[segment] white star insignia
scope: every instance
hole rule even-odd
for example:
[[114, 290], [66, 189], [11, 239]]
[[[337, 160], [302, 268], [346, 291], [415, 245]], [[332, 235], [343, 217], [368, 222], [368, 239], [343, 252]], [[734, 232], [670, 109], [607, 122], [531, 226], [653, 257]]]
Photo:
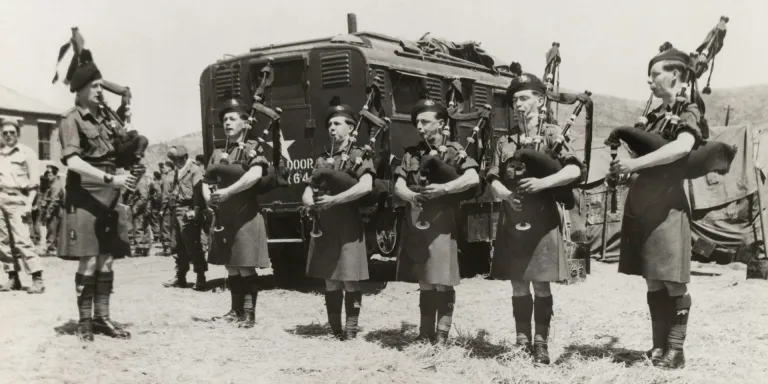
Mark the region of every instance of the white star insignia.
[[[288, 151], [288, 148], [296, 141], [294, 140], [285, 140], [283, 134], [282, 136], [282, 131], [279, 131], [280, 136], [281, 148], [281, 155], [289, 161], [291, 161], [290, 155]], [[267, 145], [271, 146], [273, 145], [271, 141], [267, 141]]]

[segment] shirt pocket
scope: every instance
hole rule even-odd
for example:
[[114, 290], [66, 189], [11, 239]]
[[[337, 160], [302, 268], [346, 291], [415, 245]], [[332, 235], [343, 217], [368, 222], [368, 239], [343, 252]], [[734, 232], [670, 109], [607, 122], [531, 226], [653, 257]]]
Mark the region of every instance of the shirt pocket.
[[80, 127], [80, 133], [87, 143], [87, 144], [83, 146], [83, 151], [86, 156], [93, 157], [100, 157], [106, 155], [111, 149], [111, 145], [108, 144], [108, 139], [104, 137], [106, 132], [102, 133], [97, 126], [87, 124]]

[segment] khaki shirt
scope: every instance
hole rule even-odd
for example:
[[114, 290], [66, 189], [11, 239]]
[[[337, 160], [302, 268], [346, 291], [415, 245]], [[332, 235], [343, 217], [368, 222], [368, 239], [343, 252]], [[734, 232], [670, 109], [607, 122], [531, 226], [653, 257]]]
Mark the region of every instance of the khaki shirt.
[[39, 187], [40, 174], [38, 164], [38, 156], [33, 150], [22, 144], [18, 143], [13, 147], [7, 146], [0, 148], [0, 189], [13, 189], [27, 191], [30, 189]]
[[196, 163], [190, 160], [187, 164], [178, 171], [178, 177], [175, 190], [176, 201], [180, 203], [188, 203], [193, 199], [194, 188], [203, 178], [203, 169]]

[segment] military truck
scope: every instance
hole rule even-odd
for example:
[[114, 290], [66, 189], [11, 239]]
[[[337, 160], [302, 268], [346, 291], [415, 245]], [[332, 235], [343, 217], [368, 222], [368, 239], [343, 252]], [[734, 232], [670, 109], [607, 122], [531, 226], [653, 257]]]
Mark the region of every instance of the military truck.
[[[324, 122], [330, 101], [335, 97], [359, 111], [366, 101], [366, 91], [373, 81], [381, 92], [383, 109], [391, 124], [376, 145], [374, 158], [380, 180], [391, 189], [393, 171], [402, 158], [405, 147], [417, 144], [421, 137], [411, 124], [410, 111], [424, 93], [434, 100], [444, 100], [449, 88], [459, 81], [461, 85], [459, 101], [465, 111], [488, 104], [492, 109], [492, 128], [482, 134], [481, 139], [469, 152], [485, 169], [490, 159], [492, 140], [507, 131], [513, 119], [506, 105], [504, 93], [512, 78], [506, 65], [488, 65], [445, 54], [430, 54], [412, 49], [413, 43], [376, 33], [356, 31], [356, 19], [351, 14], [348, 34], [255, 48], [244, 54], [228, 56], [206, 67], [200, 77], [202, 132], [206, 159], [225, 146], [226, 138], [217, 116], [224, 102], [235, 96], [250, 105], [262, 69], [270, 62], [275, 77], [263, 96], [268, 107], [281, 109], [282, 154], [287, 167], [289, 187], [277, 189], [260, 197], [265, 212], [271, 255], [276, 274], [301, 273], [311, 225], [301, 215], [301, 197], [316, 158], [328, 149], [330, 141]], [[462, 237], [459, 243], [464, 255], [471, 254], [487, 258], [494, 230], [499, 203], [491, 200], [487, 195], [463, 203]], [[403, 217], [403, 204], [391, 194], [389, 198], [365, 212], [369, 255], [395, 256]], [[464, 145], [477, 120], [458, 122], [455, 133], [457, 141]], [[358, 137], [358, 143], [367, 143], [370, 130], [363, 124]], [[261, 132], [268, 121], [263, 117], [250, 133]], [[268, 139], [267, 153], [272, 144]]]

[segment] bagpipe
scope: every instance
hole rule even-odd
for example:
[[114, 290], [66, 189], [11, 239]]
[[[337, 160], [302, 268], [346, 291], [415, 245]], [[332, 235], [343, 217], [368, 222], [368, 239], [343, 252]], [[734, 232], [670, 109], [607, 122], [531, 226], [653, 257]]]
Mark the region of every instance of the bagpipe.
[[253, 187], [234, 196], [213, 208], [214, 216], [214, 231], [217, 241], [226, 244], [232, 232], [223, 233], [228, 228], [224, 223], [233, 221], [245, 209], [256, 194], [263, 194], [280, 187], [289, 186], [284, 174], [281, 172], [280, 121], [282, 110], [278, 108], [273, 109], [266, 106], [263, 102], [265, 89], [271, 85], [274, 78], [274, 72], [271, 58], [261, 71], [262, 75], [259, 84], [254, 92], [252, 105], [242, 133], [245, 142], [249, 137], [250, 129], [258, 123], [257, 116], [258, 112], [264, 115], [270, 120], [256, 139], [256, 147], [248, 148], [244, 142], [238, 142], [231, 153], [227, 153], [231, 143], [228, 136], [219, 163], [211, 164], [206, 170], [206, 178], [217, 182], [213, 189], [227, 188], [239, 180], [251, 168], [248, 162], [266, 143], [266, 136], [272, 133], [273, 160]]
[[[348, 190], [358, 183], [358, 178], [351, 173], [358, 169], [364, 162], [373, 158], [375, 144], [380, 134], [387, 129], [391, 121], [383, 113], [381, 106], [381, 92], [375, 84], [380, 80], [377, 76], [369, 85], [365, 103], [360, 113], [354, 128], [350, 133], [349, 142], [346, 147], [342, 149], [338, 167], [335, 165], [333, 143], [327, 157], [321, 158], [325, 167], [314, 169], [307, 183], [312, 189], [315, 199], [324, 194], [337, 195]], [[362, 154], [355, 159], [355, 163], [350, 170], [345, 170], [347, 164], [350, 160], [349, 152], [356, 144], [360, 126], [364, 119], [369, 125], [375, 127], [376, 131], [370, 135], [369, 141], [362, 149]], [[369, 206], [378, 203], [381, 197], [387, 193], [386, 187], [382, 184], [373, 180], [372, 191], [363, 197], [359, 201], [362, 206]], [[310, 234], [313, 238], [322, 236], [322, 232], [317, 224], [320, 211], [314, 207], [309, 207], [304, 214], [314, 223]], [[331, 103], [338, 105], [339, 100], [335, 99]], [[335, 133], [332, 127], [329, 132], [331, 136]]]
[[[675, 103], [666, 110], [661, 125], [660, 134], [648, 132], [643, 129], [649, 124], [656, 124], [656, 114], [649, 114], [653, 99], [653, 93], [648, 99], [643, 114], [638, 120], [634, 127], [620, 127], [614, 129], [604, 143], [611, 148], [611, 159], [615, 159], [622, 141], [639, 157], [655, 151], [674, 140], [680, 124], [680, 114], [691, 104], [696, 104], [701, 111], [701, 119], [698, 123], [701, 127], [704, 140], [709, 136], [706, 120], [704, 116], [705, 111], [703, 102], [698, 94], [696, 80], [701, 77], [708, 68], [708, 61], [714, 62], [714, 57], [722, 47], [722, 39], [718, 39], [718, 35], [710, 32], [710, 42], [702, 45], [701, 49], [708, 48], [708, 59], [704, 60], [696, 59], [702, 54], [692, 53], [693, 66], [690, 70], [689, 86], [691, 91], [690, 99], [687, 94], [688, 87], [682, 87], [675, 98]], [[684, 172], [683, 176], [687, 179], [695, 179], [713, 172], [720, 174], [727, 174], [737, 151], [737, 147], [715, 141], [706, 141], [705, 143], [694, 146], [693, 150], [680, 160]], [[609, 185], [612, 195], [612, 212], [616, 212], [617, 198], [613, 180], [609, 180]], [[660, 53], [673, 48], [671, 44], [667, 42], [659, 48]], [[654, 120], [649, 122], [649, 117]]]
[[[463, 113], [461, 103], [457, 101], [457, 94], [461, 97], [460, 89], [461, 85], [460, 80], [455, 76], [450, 84], [448, 95], [448, 120], [441, 133], [442, 141], [440, 145], [436, 147], [429, 141], [424, 130], [419, 128], [420, 141], [429, 147], [430, 151], [419, 160], [419, 183], [408, 188], [420, 194], [429, 184], [444, 184], [457, 179], [461, 176], [455, 165], [461, 166], [469, 157], [468, 151], [473, 146], [479, 149], [479, 141], [487, 135], [486, 130], [491, 129], [492, 107], [486, 104], [468, 113]], [[477, 120], [465, 145], [458, 153], [458, 161], [456, 165], [449, 164], [444, 160], [448, 150], [447, 144], [450, 136], [458, 136], [455, 129], [456, 122]], [[477, 186], [461, 192], [442, 196], [428, 200], [423, 203], [429, 206], [427, 211], [437, 213], [441, 211], [442, 207], [454, 205], [466, 200], [472, 199], [482, 195], [484, 188], [482, 182]], [[425, 214], [423, 207], [414, 205], [411, 209], [411, 217], [413, 225], [417, 228], [424, 230], [430, 227], [430, 219]]]
[[[523, 203], [523, 196], [517, 192], [517, 186], [520, 180], [527, 178], [545, 178], [562, 170], [563, 165], [560, 161], [560, 155], [566, 143], [571, 141], [568, 134], [581, 112], [586, 108], [586, 120], [587, 146], [591, 145], [593, 106], [591, 98], [592, 93], [588, 90], [581, 94], [553, 93], [548, 92], [545, 96], [545, 102], [539, 113], [539, 123], [536, 136], [531, 137], [527, 134], [526, 119], [524, 112], [520, 112], [518, 118], [520, 126], [516, 142], [517, 148], [512, 156], [500, 165], [500, 180], [509, 190], [513, 191], [512, 198], [517, 203]], [[544, 141], [542, 136], [545, 122], [552, 122], [547, 106], [554, 102], [561, 104], [576, 104], [575, 108], [556, 139], [553, 147], [542, 150], [541, 145]], [[567, 185], [550, 189], [543, 192], [552, 195], [555, 201], [564, 205], [566, 209], [571, 209], [575, 204], [575, 198], [572, 191], [574, 185]], [[530, 225], [524, 222], [516, 224], [516, 229], [523, 231], [530, 229]], [[588, 165], [590, 153], [586, 150], [585, 161]], [[552, 85], [548, 78], [547, 86]]]

